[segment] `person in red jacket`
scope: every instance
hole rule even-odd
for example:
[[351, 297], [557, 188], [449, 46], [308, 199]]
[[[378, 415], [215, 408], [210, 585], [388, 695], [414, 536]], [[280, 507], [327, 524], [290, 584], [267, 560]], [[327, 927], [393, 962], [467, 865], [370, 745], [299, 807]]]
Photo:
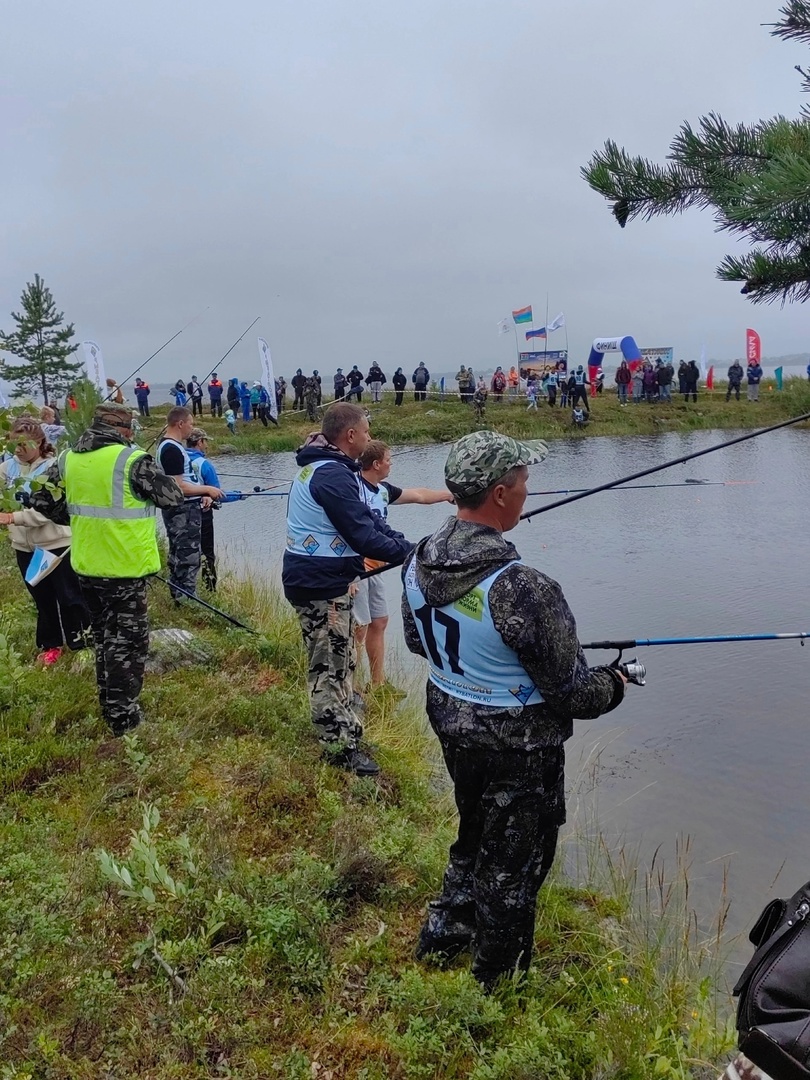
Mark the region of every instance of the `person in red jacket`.
[[626, 360], [622, 360], [615, 376], [615, 381], [620, 405], [627, 405], [628, 390], [632, 379], [632, 374]]

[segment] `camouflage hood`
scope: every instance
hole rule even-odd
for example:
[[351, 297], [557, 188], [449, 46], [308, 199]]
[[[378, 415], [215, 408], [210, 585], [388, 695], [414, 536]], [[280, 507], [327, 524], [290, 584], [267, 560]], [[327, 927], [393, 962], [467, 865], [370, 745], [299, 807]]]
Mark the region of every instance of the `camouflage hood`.
[[457, 600], [498, 569], [510, 562], [520, 558], [516, 548], [498, 531], [488, 526], [451, 517], [431, 536], [420, 541], [416, 548], [417, 581], [429, 605], [433, 607], [440, 607]]
[[76, 452], [90, 452], [111, 445], [130, 445], [117, 428], [99, 421], [94, 421], [91, 425], [80, 437], [75, 447]]

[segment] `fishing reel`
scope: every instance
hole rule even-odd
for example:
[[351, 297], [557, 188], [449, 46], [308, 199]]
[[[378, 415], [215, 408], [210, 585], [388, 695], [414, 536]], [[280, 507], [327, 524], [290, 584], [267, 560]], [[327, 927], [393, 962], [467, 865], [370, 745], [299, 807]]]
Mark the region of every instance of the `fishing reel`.
[[620, 651], [618, 656], [610, 666], [619, 671], [629, 682], [639, 686], [646, 686], [646, 666], [636, 658], [623, 662], [621, 658], [623, 653]]

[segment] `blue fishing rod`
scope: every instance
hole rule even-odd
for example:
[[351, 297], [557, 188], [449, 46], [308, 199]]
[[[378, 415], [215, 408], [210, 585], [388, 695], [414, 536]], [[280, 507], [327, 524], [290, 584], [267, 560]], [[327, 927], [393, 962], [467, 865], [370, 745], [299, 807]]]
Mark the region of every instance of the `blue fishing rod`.
[[609, 650], [618, 649], [620, 653], [625, 649], [641, 647], [714, 643], [727, 643], [749, 641], [786, 640], [800, 640], [803, 647], [804, 640], [810, 638], [810, 632], [786, 632], [784, 633], [739, 634], [637, 639], [596, 641], [581, 645], [583, 649], [596, 650]]

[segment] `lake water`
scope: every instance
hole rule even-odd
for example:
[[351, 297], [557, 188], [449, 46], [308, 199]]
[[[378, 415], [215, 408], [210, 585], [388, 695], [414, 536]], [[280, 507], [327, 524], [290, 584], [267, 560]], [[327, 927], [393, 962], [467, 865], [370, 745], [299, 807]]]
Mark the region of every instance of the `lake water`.
[[[810, 874], [810, 833], [804, 827], [803, 799], [808, 793], [808, 699], [810, 649], [792, 641], [645, 648], [637, 651], [649, 670], [646, 688], [630, 687], [623, 706], [603, 719], [579, 723], [568, 747], [569, 826], [594, 811], [586, 773], [598, 756], [598, 825], [609, 835], [621, 834], [648, 854], [660, 844], [671, 853], [678, 835], [693, 838], [691, 881], [698, 910], [708, 919], [719, 896], [725, 863], [729, 864], [730, 930], [745, 930], [771, 895], [790, 895]], [[581, 640], [809, 630], [810, 626], [804, 570], [810, 557], [807, 510], [810, 494], [810, 432], [790, 430], [773, 433], [658, 474], [649, 483], [701, 479], [755, 483], [603, 493], [520, 524], [510, 535], [525, 560], [560, 581], [576, 618]], [[734, 433], [697, 432], [693, 434], [552, 441], [548, 461], [531, 469], [530, 490], [588, 487], [719, 442]], [[224, 507], [216, 516], [218, 545], [225, 565], [253, 568], [278, 585], [284, 542], [285, 498], [256, 498]], [[249, 490], [266, 477], [290, 478], [296, 470], [292, 453], [231, 457], [216, 459], [225, 486]], [[395, 455], [391, 481], [401, 486], [441, 486], [447, 448], [427, 447]], [[432, 531], [449, 512], [441, 506], [391, 508], [390, 523], [414, 540]], [[385, 575], [392, 616], [388, 637], [393, 651], [402, 651], [398, 572]], [[256, 480], [226, 477], [228, 472], [248, 474]], [[593, 662], [607, 661], [607, 654], [590, 653]], [[542, 505], [543, 499], [532, 498], [526, 508]]]

